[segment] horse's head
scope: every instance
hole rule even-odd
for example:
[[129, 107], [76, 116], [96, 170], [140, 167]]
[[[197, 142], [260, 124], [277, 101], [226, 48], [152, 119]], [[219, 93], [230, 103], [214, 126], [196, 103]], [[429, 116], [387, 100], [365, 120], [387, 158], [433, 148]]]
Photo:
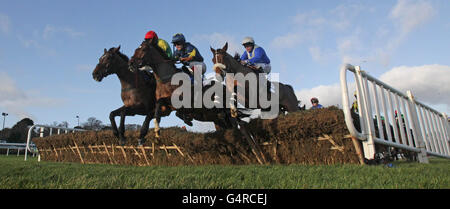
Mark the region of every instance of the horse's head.
[[225, 58], [230, 55], [227, 54], [228, 43], [226, 43], [222, 49], [216, 49], [216, 50], [211, 47], [210, 46], [211, 52], [212, 52], [214, 57], [213, 57], [212, 61], [214, 64], [213, 69], [215, 72], [223, 77], [224, 77], [227, 72], [229, 72], [227, 67], [225, 63]]
[[93, 79], [99, 82], [104, 78], [111, 74], [117, 73], [118, 67], [118, 65], [122, 64], [127, 63], [127, 60], [123, 58], [122, 57], [119, 50], [120, 50], [120, 45], [116, 48], [111, 48], [108, 50], [104, 49], [104, 54], [100, 57], [99, 62], [96, 66], [92, 74], [93, 75]]
[[134, 55], [133, 55], [128, 63], [131, 71], [135, 71], [138, 68], [148, 65], [152, 66], [153, 65], [158, 64], [164, 61], [164, 59], [151, 44], [147, 41], [143, 41], [139, 47], [135, 50]]

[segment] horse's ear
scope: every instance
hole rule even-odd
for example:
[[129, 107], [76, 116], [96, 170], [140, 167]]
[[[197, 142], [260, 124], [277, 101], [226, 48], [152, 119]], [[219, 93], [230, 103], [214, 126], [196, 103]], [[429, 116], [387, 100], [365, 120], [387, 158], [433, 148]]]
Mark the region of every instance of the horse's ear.
[[119, 45], [116, 50], [116, 52], [119, 52], [121, 47], [121, 45]]
[[222, 49], [225, 53], [226, 52], [228, 48], [228, 43], [227, 41], [225, 45]]
[[215, 50], [210, 46], [210, 50], [211, 50], [213, 54], [215, 54]]
[[104, 53], [107, 53], [107, 51], [105, 47], [104, 49]]
[[241, 57], [239, 53], [237, 52], [235, 52], [234, 59], [240, 61], [240, 57]]

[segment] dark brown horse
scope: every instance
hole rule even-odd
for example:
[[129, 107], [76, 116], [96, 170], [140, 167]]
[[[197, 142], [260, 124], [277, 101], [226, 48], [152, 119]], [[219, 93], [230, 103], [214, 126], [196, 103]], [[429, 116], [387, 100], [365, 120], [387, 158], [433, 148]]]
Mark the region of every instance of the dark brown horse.
[[[109, 117], [111, 122], [112, 128], [114, 135], [120, 139], [122, 145], [127, 141], [124, 135], [125, 129], [125, 117], [128, 116], [141, 115], [146, 116], [140, 131], [139, 144], [143, 143], [149, 128], [149, 121], [153, 118], [155, 110], [155, 96], [156, 82], [154, 78], [151, 74], [145, 75], [143, 71], [130, 72], [128, 65], [129, 58], [120, 52], [120, 46], [116, 48], [110, 48], [107, 52], [106, 48], [103, 55], [100, 58], [98, 63], [92, 74], [94, 80], [100, 82], [104, 78], [112, 74], [116, 74], [120, 80], [121, 86], [121, 98], [124, 104], [123, 106], [111, 112]], [[120, 127], [118, 130], [115, 120], [115, 116], [121, 116], [120, 123]], [[147, 80], [143, 78], [145, 76], [149, 76]]]
[[[241, 73], [245, 76], [250, 73], [257, 73], [252, 69], [241, 64], [230, 55], [226, 52], [228, 47], [228, 43], [221, 49], [214, 50], [216, 49], [211, 48], [211, 52], [212, 52], [214, 56], [212, 60], [215, 65], [214, 66], [216, 73], [223, 76], [227, 73], [232, 73], [234, 74]], [[281, 113], [286, 112], [292, 112], [300, 110], [299, 103], [292, 86], [284, 84], [277, 82], [271, 82], [277, 84], [279, 91], [279, 109]], [[245, 85], [245, 97], [244, 97], [238, 93], [237, 95], [240, 101], [245, 101], [245, 108], [251, 108], [248, 106], [249, 102], [249, 88], [254, 88], [246, 83], [240, 83], [236, 82], [230, 85], [227, 84], [227, 88], [231, 91], [235, 92], [236, 87], [243, 88]], [[270, 84], [268, 80], [264, 79], [262, 84], [257, 78], [257, 87], [264, 84], [268, 86], [268, 91], [269, 91]], [[260, 109], [259, 102], [257, 103], [257, 109]], [[270, 91], [267, 95], [270, 96]]]
[[[159, 125], [161, 118], [161, 111], [171, 111], [175, 110], [185, 116], [188, 115], [189, 117], [199, 121], [210, 121], [215, 123], [216, 129], [225, 128], [231, 128], [233, 127], [230, 121], [229, 115], [229, 109], [223, 108], [213, 108], [209, 109], [201, 108], [188, 108], [184, 107], [176, 109], [171, 102], [172, 95], [180, 85], [173, 85], [170, 83], [172, 76], [182, 71], [176, 68], [173, 60], [168, 60], [153, 46], [147, 42], [145, 40], [136, 50], [129, 62], [130, 68], [136, 71], [138, 67], [149, 66], [153, 69], [153, 74], [157, 82], [155, 95], [156, 99], [155, 116], [155, 135], [157, 139], [159, 136]], [[206, 86], [202, 88], [202, 94], [211, 86]], [[226, 95], [226, 88], [222, 86], [223, 95]], [[191, 98], [191, 104], [193, 104], [193, 98]], [[194, 95], [197, 92], [191, 91]]]

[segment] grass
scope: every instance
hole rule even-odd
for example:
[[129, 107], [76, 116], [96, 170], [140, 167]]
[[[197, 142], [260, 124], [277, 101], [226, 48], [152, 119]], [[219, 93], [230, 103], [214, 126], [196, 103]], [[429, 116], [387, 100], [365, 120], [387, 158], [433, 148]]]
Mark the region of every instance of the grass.
[[430, 164], [423, 164], [399, 161], [391, 168], [382, 165], [376, 166], [344, 165], [320, 166], [292, 165], [278, 165], [262, 166], [258, 165], [242, 166], [187, 166], [169, 167], [163, 166], [143, 167], [91, 164], [87, 165], [72, 163], [37, 162], [36, 158], [30, 158], [28, 162], [23, 161], [23, 157], [9, 156], [0, 156], [0, 189], [44, 189], [48, 188], [83, 189], [133, 189], [137, 188], [154, 189], [285, 189], [395, 189], [427, 189], [450, 188], [450, 160], [434, 158], [430, 158]]

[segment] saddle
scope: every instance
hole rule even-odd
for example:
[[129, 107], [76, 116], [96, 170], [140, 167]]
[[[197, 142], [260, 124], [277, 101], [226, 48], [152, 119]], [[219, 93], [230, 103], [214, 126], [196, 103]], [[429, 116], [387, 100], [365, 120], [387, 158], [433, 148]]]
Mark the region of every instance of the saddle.
[[249, 66], [246, 67], [250, 68], [252, 71], [253, 69], [253, 72], [257, 75], [261, 73], [263, 73], [263, 71], [262, 67], [258, 67], [253, 65]]

